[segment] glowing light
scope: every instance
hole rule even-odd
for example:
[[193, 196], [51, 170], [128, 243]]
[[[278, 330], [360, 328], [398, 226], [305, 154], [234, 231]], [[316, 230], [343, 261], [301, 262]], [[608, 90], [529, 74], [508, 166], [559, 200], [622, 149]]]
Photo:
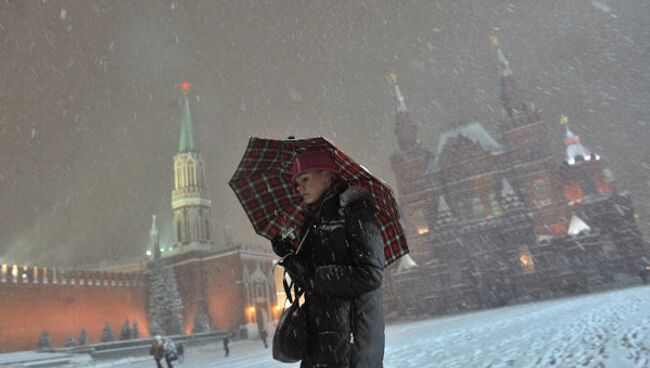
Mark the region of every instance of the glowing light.
[[570, 165], [574, 165], [575, 164], [575, 160], [572, 158], [573, 159], [570, 159], [566, 162]]
[[394, 72], [390, 74], [390, 78], [393, 83], [397, 83], [397, 77], [396, 72], [395, 74]]
[[427, 227], [421, 227], [417, 229], [417, 232], [419, 235], [423, 235], [428, 233], [429, 232], [429, 228]]
[[530, 271], [534, 270], [535, 266], [532, 254], [531, 253], [527, 246], [523, 246], [519, 248], [519, 260], [520, 264], [525, 271]]
[[189, 90], [191, 86], [191, 84], [189, 82], [185, 81], [179, 86], [185, 91], [189, 91]]
[[256, 309], [255, 306], [251, 306], [249, 307], [248, 307], [247, 311], [252, 314], [255, 313]]
[[152, 254], [150, 250], [147, 250], [146, 253], [147, 256], [151, 256], [151, 254]]
[[591, 156], [589, 155], [585, 156], [583, 156], [583, 157], [585, 161], [589, 161], [591, 160]]

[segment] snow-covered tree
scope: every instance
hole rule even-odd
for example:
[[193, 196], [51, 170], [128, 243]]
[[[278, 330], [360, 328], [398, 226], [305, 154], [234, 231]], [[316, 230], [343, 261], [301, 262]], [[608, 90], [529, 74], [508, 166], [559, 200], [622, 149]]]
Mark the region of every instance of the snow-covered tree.
[[50, 339], [49, 331], [45, 330], [44, 330], [39, 338], [37, 342], [36, 348], [37, 350], [41, 350], [49, 348], [53, 347], [52, 346], [51, 337]]
[[65, 341], [64, 347], [72, 347], [77, 346], [77, 342], [74, 336], [68, 336]]
[[209, 318], [202, 308], [200, 308], [196, 315], [195, 314], [194, 319], [192, 333], [195, 333], [208, 332], [210, 324]]
[[120, 334], [120, 340], [127, 340], [131, 339], [132, 332], [131, 331], [130, 324], [128, 318], [126, 318], [122, 327]]
[[78, 342], [80, 346], [83, 346], [87, 344], [88, 342], [88, 334], [86, 329], [84, 328], [83, 328], [80, 333], [79, 340]]
[[112, 328], [108, 322], [107, 322], [102, 332], [101, 342], [110, 342], [114, 340], [114, 336]]
[[177, 284], [174, 272], [170, 267], [166, 267], [161, 263], [159, 252], [154, 251], [154, 259], [150, 267], [149, 284], [149, 309], [150, 335], [154, 334], [151, 329], [156, 321], [164, 334], [171, 335], [178, 334], [182, 334], [183, 321], [182, 316], [183, 307], [181, 297], [178, 291]]
[[139, 334], [139, 326], [137, 320], [133, 322], [132, 334], [132, 338], [134, 339], [138, 339], [140, 337]]
[[154, 336], [162, 334], [160, 326], [154, 321], [150, 323], [149, 328], [149, 335], [153, 337]]

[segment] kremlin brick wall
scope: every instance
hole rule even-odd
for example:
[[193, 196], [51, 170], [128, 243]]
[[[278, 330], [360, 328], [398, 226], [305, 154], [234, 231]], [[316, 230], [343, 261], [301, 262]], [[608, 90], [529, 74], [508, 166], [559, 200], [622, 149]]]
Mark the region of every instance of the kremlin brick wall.
[[143, 274], [74, 271], [7, 265], [2, 265], [0, 271], [0, 352], [34, 349], [39, 338], [44, 330], [49, 331], [52, 345], [56, 347], [62, 347], [68, 335], [78, 339], [82, 329], [86, 328], [90, 342], [100, 342], [103, 329], [107, 322], [111, 325], [115, 339], [119, 338], [120, 330], [126, 318], [132, 323], [137, 320], [141, 337], [148, 335], [147, 313], [147, 296]]

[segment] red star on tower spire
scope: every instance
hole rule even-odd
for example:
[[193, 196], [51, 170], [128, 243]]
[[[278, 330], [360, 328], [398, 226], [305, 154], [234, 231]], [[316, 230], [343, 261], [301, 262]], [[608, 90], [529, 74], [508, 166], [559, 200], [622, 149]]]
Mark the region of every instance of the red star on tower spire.
[[186, 92], [190, 90], [191, 84], [189, 82], [185, 81], [179, 86]]

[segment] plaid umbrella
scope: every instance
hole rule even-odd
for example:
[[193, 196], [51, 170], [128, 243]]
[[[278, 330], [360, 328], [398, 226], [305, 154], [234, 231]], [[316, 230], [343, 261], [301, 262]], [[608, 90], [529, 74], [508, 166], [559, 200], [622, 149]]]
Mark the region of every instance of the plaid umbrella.
[[321, 137], [296, 140], [273, 140], [251, 137], [243, 157], [229, 184], [239, 199], [256, 232], [267, 239], [271, 239], [290, 228], [299, 228], [304, 219], [301, 213], [303, 201], [296, 189], [290, 173], [290, 167], [295, 156], [305, 151], [330, 151], [342, 178], [351, 186], [360, 186], [367, 189], [371, 194], [376, 211], [376, 217], [381, 229], [387, 265], [409, 252], [403, 230], [400, 224], [396, 202], [392, 190], [380, 179], [373, 176], [368, 170], [351, 159], [328, 140]]

